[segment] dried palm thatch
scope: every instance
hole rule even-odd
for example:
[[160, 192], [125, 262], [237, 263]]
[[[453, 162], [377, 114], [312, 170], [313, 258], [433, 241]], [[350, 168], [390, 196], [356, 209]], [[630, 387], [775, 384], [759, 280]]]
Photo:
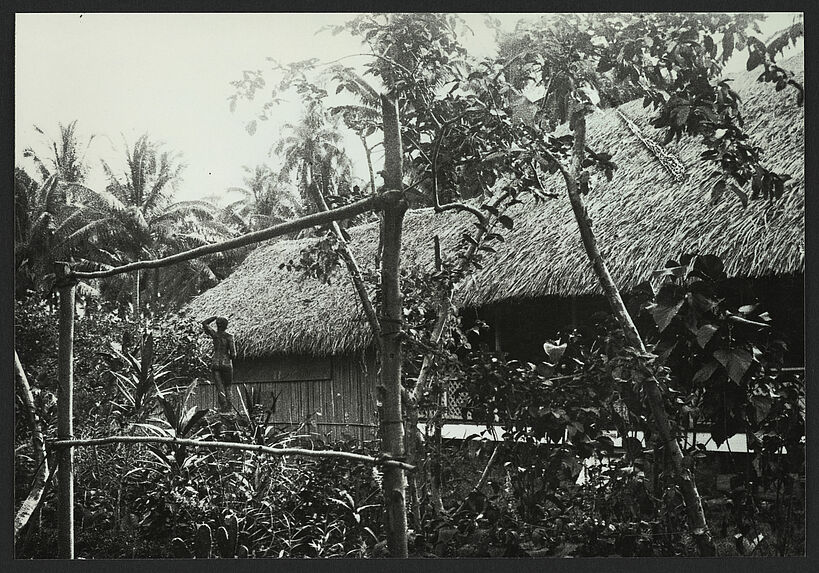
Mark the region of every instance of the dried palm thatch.
[[[728, 194], [715, 206], [710, 200], [710, 189], [702, 187], [710, 171], [698, 157], [703, 147], [690, 137], [667, 145], [687, 167], [689, 178], [678, 183], [631, 132], [614, 109], [596, 111], [588, 120], [589, 144], [597, 151], [609, 151], [619, 167], [612, 182], [597, 177], [587, 199], [590, 216], [614, 278], [625, 291], [644, 281], [669, 258], [685, 252], [713, 253], [724, 259], [729, 276], [760, 277], [804, 272], [804, 107], [796, 106], [792, 91], [777, 92], [771, 84], [757, 83], [758, 71], [737, 75], [732, 85], [742, 99], [746, 130], [764, 151], [763, 160], [771, 169], [792, 175], [783, 198], [777, 202], [753, 201], [745, 209], [735, 195]], [[219, 313], [230, 317], [241, 355], [248, 357], [282, 353], [329, 355], [361, 350], [371, 344], [371, 335], [354, 291], [342, 267], [336, 271], [329, 286], [299, 273], [278, 268], [281, 263], [300, 258], [301, 251], [315, 240], [276, 241], [259, 247], [232, 276], [194, 301], [189, 308], [196, 318]], [[478, 307], [495, 302], [551, 295], [571, 296], [601, 292], [584, 251], [561, 181], [557, 176], [548, 180], [560, 198], [536, 205], [531, 198], [509, 210], [516, 224], [496, 253], [458, 290], [457, 301], [462, 307]], [[409, 272], [431, 270], [433, 263], [432, 236], [439, 235], [443, 252], [456, 252], [463, 232], [474, 229], [472, 215], [423, 209], [408, 212], [405, 223], [402, 264]], [[378, 229], [372, 224], [350, 229], [351, 246], [363, 267], [372, 269]], [[652, 113], [635, 100], [619, 108], [650, 136], [660, 136], [649, 124]], [[803, 58], [799, 54], [784, 64], [803, 79]]]

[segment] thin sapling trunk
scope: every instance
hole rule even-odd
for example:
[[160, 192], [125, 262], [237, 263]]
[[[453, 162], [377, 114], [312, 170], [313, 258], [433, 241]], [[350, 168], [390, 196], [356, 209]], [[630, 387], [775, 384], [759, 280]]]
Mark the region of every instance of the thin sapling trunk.
[[50, 474], [41, 421], [37, 414], [31, 389], [23, 367], [15, 349], [14, 358], [15, 377], [19, 393], [23, 401], [31, 430], [32, 447], [34, 452], [35, 474], [30, 492], [17, 511], [14, 520], [14, 536], [16, 540], [21, 530], [26, 524], [38, 506], [43, 496]]
[[[628, 344], [643, 355], [647, 353], [645, 345], [624, 303], [619, 289], [611, 277], [598, 245], [578, 183], [581, 176], [586, 139], [586, 118], [578, 114], [575, 124], [574, 145], [572, 159], [571, 173], [561, 168], [567, 187], [568, 194], [585, 250], [606, 298], [619, 325], [623, 330]], [[667, 415], [663, 397], [656, 378], [649, 376], [643, 382], [643, 388], [657, 429], [671, 456], [674, 470], [685, 503], [689, 529], [697, 545], [700, 556], [716, 556], [716, 548], [706, 522], [701, 499], [696, 487], [694, 476], [683, 455]]]

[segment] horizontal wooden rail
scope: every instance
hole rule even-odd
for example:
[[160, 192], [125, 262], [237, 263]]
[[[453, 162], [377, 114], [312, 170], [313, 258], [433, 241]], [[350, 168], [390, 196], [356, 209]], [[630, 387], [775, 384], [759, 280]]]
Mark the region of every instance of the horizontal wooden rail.
[[376, 465], [400, 468], [409, 471], [416, 470], [414, 466], [398, 460], [386, 458], [377, 458], [361, 454], [330, 450], [311, 450], [299, 448], [276, 448], [267, 446], [234, 442], [209, 441], [157, 436], [110, 436], [101, 438], [60, 440], [52, 441], [49, 445], [55, 447], [82, 447], [114, 444], [119, 443], [158, 443], [173, 444], [216, 449], [226, 449], [257, 452], [278, 456], [295, 456], [321, 458], [331, 458], [346, 459]]
[[137, 261], [109, 269], [98, 271], [72, 271], [69, 276], [84, 279], [103, 278], [133, 271], [163, 267], [208, 255], [241, 247], [273, 238], [289, 233], [312, 227], [329, 224], [335, 221], [349, 219], [366, 212], [380, 209], [382, 204], [382, 195], [373, 195], [366, 198], [336, 209], [313, 214], [266, 228], [262, 230], [249, 233], [224, 241], [194, 248], [180, 253], [157, 259]]

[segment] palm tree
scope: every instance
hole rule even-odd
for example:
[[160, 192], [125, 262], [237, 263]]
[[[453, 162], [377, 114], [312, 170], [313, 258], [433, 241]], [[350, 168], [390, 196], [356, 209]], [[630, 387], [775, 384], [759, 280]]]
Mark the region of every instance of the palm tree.
[[[89, 222], [89, 214], [73, 201], [72, 193], [73, 185], [83, 182], [89, 170], [84, 156], [95, 136], [89, 138], [84, 150], [78, 141], [77, 120], [65, 125], [59, 124], [60, 137], [56, 139], [49, 138], [43, 130], [35, 125], [34, 129], [46, 140], [42, 146], [47, 152], [39, 153], [29, 146], [22, 154], [33, 161], [41, 178], [39, 183], [20, 167], [15, 167], [14, 178], [15, 218], [15, 273], [19, 293], [48, 286], [48, 278], [52, 276], [53, 263], [57, 260], [73, 260], [82, 246], [82, 236], [76, 233]], [[92, 293], [87, 285], [81, 285], [81, 291]]]
[[66, 125], [58, 124], [60, 135], [59, 140], [49, 138], [43, 130], [34, 124], [34, 129], [45, 138], [49, 139], [45, 146], [49, 149], [48, 155], [40, 155], [33, 148], [29, 147], [24, 150], [23, 155], [33, 160], [39, 171], [43, 182], [52, 175], [56, 175], [63, 182], [81, 183], [84, 181], [88, 171], [88, 166], [85, 160], [85, 155], [95, 136], [90, 136], [84, 150], [80, 150], [77, 128], [77, 119]]
[[293, 124], [285, 124], [284, 128], [290, 132], [276, 146], [275, 152], [282, 156], [283, 164], [280, 174], [280, 179], [286, 179], [294, 175], [304, 203], [308, 212], [317, 212], [319, 209], [315, 194], [318, 190], [325, 198], [350, 190], [352, 175], [352, 163], [340, 145], [343, 139], [338, 129], [337, 119], [329, 117], [319, 105], [313, 104], [306, 110], [299, 123]]
[[287, 182], [278, 180], [268, 165], [260, 164], [251, 169], [245, 165], [243, 169], [247, 175], [243, 180], [244, 187], [231, 187], [227, 191], [240, 194], [242, 198], [234, 201], [225, 207], [225, 222], [236, 225], [241, 232], [249, 232], [265, 228], [301, 216], [303, 209], [298, 191]]
[[[56, 174], [52, 174], [41, 184], [29, 176], [22, 168], [16, 167], [14, 175], [15, 219], [15, 241], [14, 245], [16, 296], [23, 298], [34, 292], [51, 293], [54, 261], [86, 262], [89, 252], [85, 231], [96, 215], [72, 199], [76, 189], [82, 187], [78, 183], [63, 183]], [[98, 296], [98, 291], [87, 283], [81, 281], [78, 285], [78, 293], [82, 296]]]
[[[177, 156], [161, 149], [161, 144], [150, 140], [147, 134], [142, 136], [130, 147], [126, 146], [126, 168], [123, 176], [117, 176], [108, 164], [103, 161], [103, 167], [110, 182], [105, 192], [93, 191], [85, 187], [84, 206], [97, 215], [86, 230], [94, 232], [92, 243], [95, 249], [95, 260], [112, 266], [144, 258], [156, 258], [215, 240], [220, 240], [235, 234], [230, 228], [218, 221], [219, 209], [212, 204], [204, 201], [171, 202], [184, 167]], [[188, 275], [188, 283], [202, 277], [211, 278], [211, 270], [199, 262], [172, 267], [172, 274]], [[133, 318], [138, 321], [142, 307], [140, 299], [140, 271], [135, 271], [132, 278], [131, 297]], [[156, 308], [161, 281], [159, 270], [154, 269], [151, 308]], [[189, 277], [192, 270], [194, 278]]]

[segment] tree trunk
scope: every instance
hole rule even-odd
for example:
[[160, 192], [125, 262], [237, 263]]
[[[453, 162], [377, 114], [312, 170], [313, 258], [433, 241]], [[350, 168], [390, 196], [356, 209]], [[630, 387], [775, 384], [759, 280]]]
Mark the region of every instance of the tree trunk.
[[407, 476], [408, 486], [407, 490], [410, 501], [413, 526], [416, 532], [420, 531], [422, 525], [421, 516], [419, 486], [419, 477], [421, 473], [421, 464], [417, 461], [420, 460], [421, 441], [420, 432], [418, 428], [419, 418], [418, 405], [411, 392], [404, 391], [402, 397], [406, 422], [405, 443], [407, 461], [415, 460], [416, 471]]
[[52, 444], [58, 447], [81, 447], [98, 446], [114, 444], [171, 444], [181, 446], [189, 446], [194, 448], [217, 449], [263, 453], [274, 456], [297, 456], [310, 458], [341, 459], [387, 467], [397, 467], [403, 469], [412, 469], [412, 466], [400, 461], [372, 457], [366, 455], [334, 450], [321, 450], [298, 448], [274, 447], [256, 444], [228, 441], [201, 440], [163, 436], [146, 436], [116, 435], [107, 437], [65, 440], [60, 439]]
[[[399, 120], [396, 101], [382, 95], [382, 104], [385, 156], [385, 176], [386, 192], [384, 210], [384, 248], [381, 272], [382, 296], [381, 318], [382, 338], [381, 381], [383, 397], [382, 440], [382, 453], [390, 457], [400, 459], [404, 458], [404, 432], [401, 403], [402, 343], [400, 338], [402, 318], [402, 301], [400, 287], [400, 261], [403, 218], [407, 206], [402, 194], [402, 151]], [[391, 557], [407, 557], [408, 553], [404, 471], [399, 468], [385, 468], [383, 482], [384, 496], [387, 519], [387, 546]]]
[[27, 377], [15, 349], [14, 356], [15, 377], [20, 395], [24, 403], [32, 434], [32, 444], [34, 452], [34, 460], [36, 468], [34, 478], [30, 492], [17, 511], [14, 520], [14, 536], [16, 541], [18, 535], [38, 506], [43, 496], [50, 474], [41, 422], [37, 414], [32, 393]]
[[[480, 493], [482, 489], [486, 484], [488, 482], [491, 471], [497, 459], [501, 447], [501, 443], [496, 443], [489, 459], [478, 481], [472, 489], [470, 493]], [[466, 506], [468, 496], [466, 497], [455, 513], [460, 513]]]
[[158, 308], [157, 308], [159, 296], [160, 270], [159, 268], [155, 268], [153, 274], [152, 288], [151, 295], [151, 312], [152, 316], [158, 316]]
[[[624, 333], [629, 345], [641, 353], [646, 353], [645, 345], [623, 301], [619, 290], [612, 278], [600, 252], [584, 202], [577, 183], [581, 175], [586, 136], [586, 124], [584, 116], [575, 121], [575, 136], [571, 174], [564, 172], [569, 198], [579, 229], [585, 250], [614, 315]], [[685, 503], [689, 529], [696, 542], [699, 554], [703, 556], [716, 556], [716, 548], [706, 522], [701, 501], [689, 463], [685, 460], [665, 410], [664, 400], [657, 381], [654, 377], [648, 377], [643, 383], [643, 388], [659, 434], [669, 450], [678, 483]]]
[[[414, 428], [417, 427], [418, 413], [418, 404], [423, 393], [427, 389], [435, 358], [435, 352], [426, 352], [415, 385], [408, 394], [406, 405], [408, 420], [416, 420]], [[438, 315], [430, 337], [430, 343], [440, 350], [443, 335], [450, 314], [454, 289], [454, 284], [440, 290], [438, 304]], [[437, 515], [444, 511], [441, 497], [440, 472], [436, 473], [434, 468], [440, 468], [440, 447], [430, 450], [431, 463], [427, 465], [431, 472], [430, 483], [438, 485], [430, 488], [431, 504]], [[460, 270], [465, 276], [469, 271], [472, 260], [492, 225], [487, 217], [480, 221], [482, 226], [475, 232], [474, 238], [460, 264]], [[419, 431], [409, 433], [408, 458], [414, 465], [418, 465], [417, 452], [421, 451]], [[434, 238], [436, 272], [442, 268], [439, 239], [436, 234]], [[491, 206], [497, 209], [508, 195], [502, 194], [492, 201]], [[440, 411], [436, 411], [434, 416], [436, 420], [436, 436], [440, 436]], [[415, 481], [415, 490], [420, 473], [416, 472], [410, 477], [411, 483]]]
[[[407, 419], [411, 422], [408, 443], [408, 460], [415, 460], [415, 465], [419, 466], [419, 453], [422, 449], [421, 444], [421, 435], [417, 428], [419, 415], [418, 404], [427, 385], [435, 356], [432, 352], [426, 352], [415, 385], [408, 394], [407, 407]], [[440, 448], [436, 442], [432, 450], [426, 452], [427, 461], [424, 465], [429, 475], [429, 493], [431, 505], [434, 515], [441, 516], [444, 511], [440, 485], [440, 473], [436, 471], [440, 466]], [[450, 286], [439, 293], [438, 314], [437, 319], [430, 337], [430, 342], [438, 348], [450, 313], [451, 297], [453, 290]], [[436, 234], [434, 238], [435, 268], [439, 273], [442, 269], [442, 263], [439, 238]], [[421, 472], [415, 472], [410, 478], [411, 491], [417, 491]], [[437, 402], [433, 416], [436, 422], [436, 428], [439, 434], [440, 402]], [[473, 245], [463, 262], [469, 261], [470, 253], [474, 254]]]
[[140, 313], [140, 271], [138, 270], [133, 273], [133, 287], [132, 300], [133, 310], [132, 315], [137, 331], [139, 331]]
[[[60, 302], [58, 361], [59, 390], [58, 399], [58, 439], [63, 440], [73, 439], [73, 358], [75, 282], [68, 278], [70, 270], [68, 263], [55, 263]], [[59, 452], [58, 493], [58, 556], [63, 559], [74, 559], [74, 486], [73, 482], [74, 472], [74, 456], [73, 447], [65, 447]]]
[[434, 418], [434, 429], [432, 437], [431, 459], [428, 465], [430, 476], [430, 498], [434, 513], [439, 516], [445, 512], [445, 508], [442, 500], [442, 466], [441, 462], [442, 454], [442, 423], [439, 415]]
[[361, 135], [361, 140], [365, 151], [365, 155], [367, 163], [370, 182], [371, 188], [371, 193], [375, 193], [376, 189], [375, 178], [371, 155], [371, 149], [367, 146], [366, 136]]

